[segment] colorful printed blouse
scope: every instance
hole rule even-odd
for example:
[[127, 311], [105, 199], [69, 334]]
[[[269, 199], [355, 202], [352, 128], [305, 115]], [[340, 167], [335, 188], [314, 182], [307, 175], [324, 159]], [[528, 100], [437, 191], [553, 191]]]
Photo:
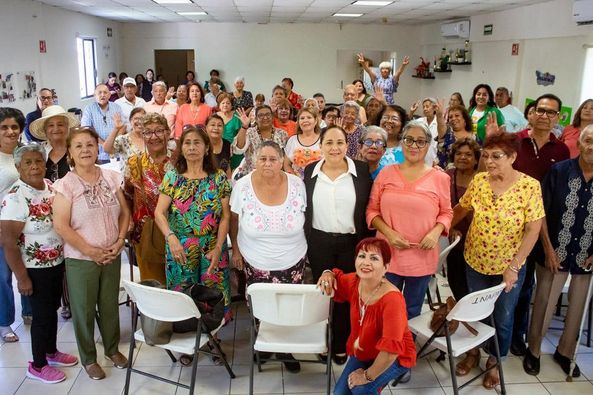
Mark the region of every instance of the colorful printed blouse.
[[144, 153], [139, 156], [135, 155], [129, 158], [127, 164], [125, 173], [124, 190], [127, 200], [133, 201], [132, 215], [132, 219], [134, 226], [132, 232], [132, 238], [135, 242], [139, 242], [143, 226], [147, 218], [154, 218], [154, 213], [158, 199], [159, 193], [159, 188], [166, 172], [173, 169], [173, 167], [170, 161], [171, 153], [170, 149], [167, 153], [167, 158], [161, 163], [155, 163], [148, 153]]
[[312, 145], [306, 146], [301, 143], [299, 139], [299, 135], [294, 135], [288, 139], [285, 149], [285, 153], [291, 163], [291, 166], [294, 173], [302, 179], [304, 178], [304, 170], [307, 165], [313, 162], [320, 160], [322, 157], [322, 152], [320, 148], [320, 139], [318, 138]]
[[26, 268], [36, 269], [56, 266], [63, 262], [63, 239], [54, 231], [52, 204], [54, 196], [54, 192], [51, 182], [45, 179], [45, 190], [37, 190], [19, 179], [10, 188], [2, 203], [0, 220], [23, 222], [24, 226], [17, 245], [20, 249], [23, 262]]
[[504, 272], [517, 252], [524, 236], [524, 228], [526, 223], [535, 221], [545, 216], [540, 183], [533, 178], [521, 173], [520, 178], [496, 199], [488, 181], [488, 173], [484, 172], [476, 175], [458, 203], [465, 209], [473, 210], [473, 219], [466, 238], [464, 254], [467, 263], [477, 272], [488, 275], [498, 275]]

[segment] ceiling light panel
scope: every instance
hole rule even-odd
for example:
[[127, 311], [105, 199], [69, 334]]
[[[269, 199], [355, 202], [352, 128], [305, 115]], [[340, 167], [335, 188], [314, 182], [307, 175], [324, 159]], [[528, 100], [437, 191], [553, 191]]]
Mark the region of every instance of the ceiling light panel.
[[375, 1], [359, 0], [361, 1], [356, 1], [351, 5], [356, 6], [366, 6], [381, 7], [386, 6], [394, 2], [395, 1]]

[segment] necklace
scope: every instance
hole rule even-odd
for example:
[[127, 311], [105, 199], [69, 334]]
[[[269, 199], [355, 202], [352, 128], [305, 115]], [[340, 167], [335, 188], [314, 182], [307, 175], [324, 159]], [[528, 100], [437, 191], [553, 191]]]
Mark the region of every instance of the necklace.
[[192, 120], [194, 124], [196, 120], [199, 115], [201, 110], [201, 106], [199, 104], [196, 111], [195, 112], [190, 104], [190, 112], [192, 116]]
[[383, 284], [383, 279], [382, 279], [378, 286], [377, 286], [364, 303], [361, 296], [362, 290], [360, 284], [359, 287], [359, 295], [358, 299], [360, 315], [359, 321], [359, 325], [362, 326], [362, 325], [368, 305], [369, 302], [381, 287]]

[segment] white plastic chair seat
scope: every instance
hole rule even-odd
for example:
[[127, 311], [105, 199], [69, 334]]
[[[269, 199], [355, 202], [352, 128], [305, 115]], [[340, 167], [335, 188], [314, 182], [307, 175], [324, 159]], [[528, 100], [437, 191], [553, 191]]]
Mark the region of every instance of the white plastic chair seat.
[[261, 321], [259, 328], [257, 338], [254, 345], [256, 351], [270, 352], [297, 353], [308, 353], [317, 354], [327, 352], [327, 346], [325, 340], [325, 336], [327, 329], [327, 322], [321, 322], [312, 325], [291, 327], [275, 325], [267, 322]]
[[[457, 330], [451, 337], [452, 354], [455, 358], [476, 347], [494, 335], [495, 329], [488, 325], [478, 322], [471, 322], [470, 325], [480, 333], [476, 337], [468, 331], [461, 322]], [[410, 331], [423, 340], [427, 340], [431, 337], [433, 333], [429, 326], [433, 315], [433, 311], [429, 311], [408, 321]], [[447, 344], [445, 336], [435, 338], [431, 345], [442, 351], [447, 352]]]

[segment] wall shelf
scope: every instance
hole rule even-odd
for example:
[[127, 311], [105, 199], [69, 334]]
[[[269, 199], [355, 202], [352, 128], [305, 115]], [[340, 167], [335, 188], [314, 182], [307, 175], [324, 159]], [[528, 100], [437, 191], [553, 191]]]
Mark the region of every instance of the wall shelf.
[[434, 70], [435, 73], [447, 73], [452, 72], [452, 70]]
[[411, 77], [415, 78], [424, 79], [435, 79], [435, 77], [434, 76], [426, 77], [414, 75]]
[[470, 65], [473, 63], [471, 62], [451, 62], [448, 64], [455, 65]]

